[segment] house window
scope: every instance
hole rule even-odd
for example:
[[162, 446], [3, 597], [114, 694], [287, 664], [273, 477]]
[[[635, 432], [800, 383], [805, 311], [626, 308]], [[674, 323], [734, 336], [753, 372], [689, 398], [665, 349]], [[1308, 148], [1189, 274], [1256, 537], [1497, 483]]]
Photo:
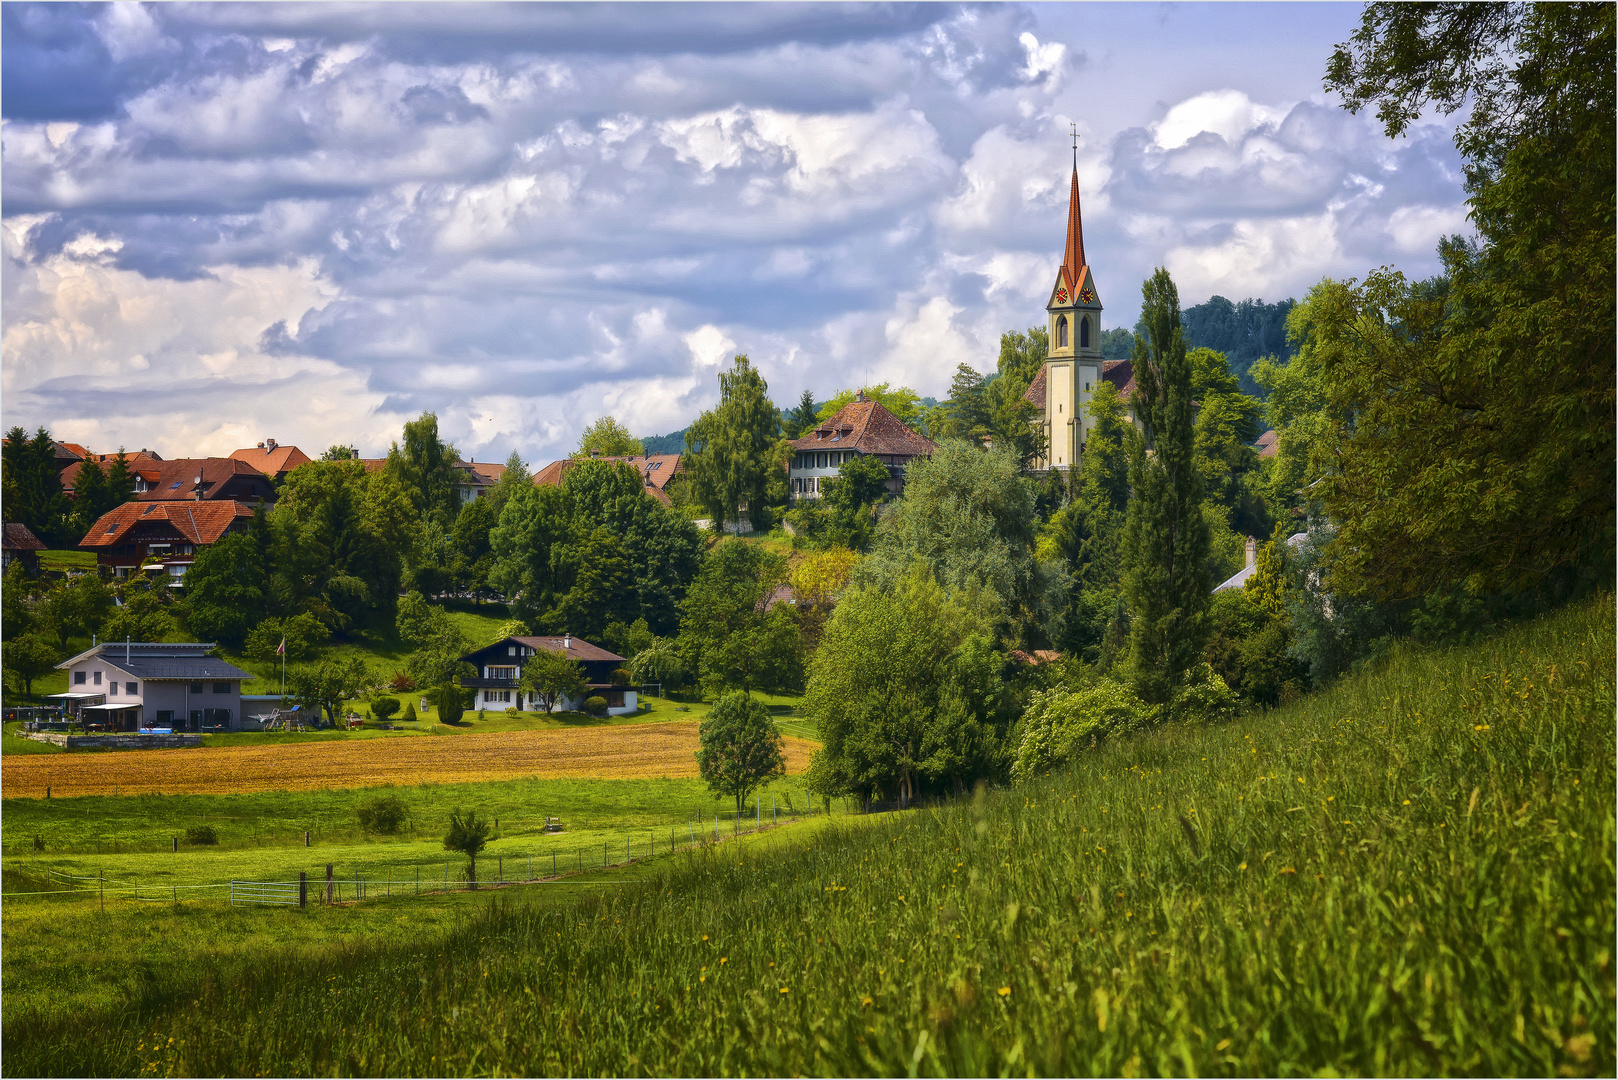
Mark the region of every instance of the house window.
[[189, 692], [191, 693], [200, 694], [204, 692], [205, 684], [201, 682], [193, 682], [189, 684]]
[[625, 693], [621, 690], [606, 690], [604, 695], [608, 708], [622, 708], [625, 704]]
[[507, 656], [515, 656], [517, 653], [517, 648], [514, 644], [508, 647]]
[[75, 671], [73, 680], [76, 685], [82, 685], [86, 683], [87, 679], [87, 673], [84, 671]]
[[818, 454], [816, 467], [822, 469], [827, 468], [827, 454], [823, 452]]
[[1088, 348], [1090, 344], [1090, 324], [1087, 317], [1081, 320], [1079, 331], [1079, 344], [1081, 348]]
[[156, 712], [156, 721], [158, 726], [172, 726], [174, 718], [174, 712], [170, 710], [161, 710]]
[[1057, 334], [1057, 347], [1060, 348], [1066, 347], [1068, 343], [1068, 324], [1065, 316], [1059, 316], [1056, 324]]
[[138, 696], [140, 691], [139, 684], [138, 682], [130, 682], [126, 684], [126, 694], [132, 696]]
[[216, 682], [212, 684], [212, 692], [215, 694], [228, 694], [231, 690], [231, 684], [228, 682]]
[[102, 672], [97, 671], [93, 673], [93, 684], [98, 686], [102, 684]]

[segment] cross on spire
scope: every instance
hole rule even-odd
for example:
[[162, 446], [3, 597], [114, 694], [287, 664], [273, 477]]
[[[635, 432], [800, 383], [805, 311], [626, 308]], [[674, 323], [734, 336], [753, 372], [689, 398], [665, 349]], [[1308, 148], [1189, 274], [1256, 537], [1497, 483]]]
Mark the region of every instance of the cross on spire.
[[1070, 135], [1072, 140], [1073, 158], [1073, 166], [1076, 173], [1076, 151], [1079, 138], [1076, 129], [1076, 123], [1070, 123]]

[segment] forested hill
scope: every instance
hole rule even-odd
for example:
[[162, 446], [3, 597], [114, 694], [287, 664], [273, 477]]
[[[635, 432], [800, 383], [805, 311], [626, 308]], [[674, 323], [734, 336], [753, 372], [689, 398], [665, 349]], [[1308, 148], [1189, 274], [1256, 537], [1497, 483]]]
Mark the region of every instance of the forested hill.
[[1295, 303], [1292, 298], [1268, 305], [1260, 299], [1247, 299], [1234, 303], [1222, 296], [1215, 295], [1202, 304], [1185, 309], [1181, 318], [1188, 347], [1208, 347], [1225, 354], [1232, 374], [1237, 375], [1243, 392], [1263, 398], [1263, 393], [1251, 377], [1250, 369], [1257, 360], [1272, 355], [1284, 359], [1293, 354], [1286, 338], [1286, 320]]
[[685, 435], [688, 429], [683, 428], [672, 433], [664, 435], [642, 437], [641, 441], [647, 454], [679, 454], [684, 452]]

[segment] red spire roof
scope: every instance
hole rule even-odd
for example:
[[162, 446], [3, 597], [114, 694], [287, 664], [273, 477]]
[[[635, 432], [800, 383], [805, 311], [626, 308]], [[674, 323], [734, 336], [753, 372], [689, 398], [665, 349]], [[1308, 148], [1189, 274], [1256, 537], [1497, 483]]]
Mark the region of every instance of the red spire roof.
[[1063, 277], [1071, 291], [1076, 293], [1083, 269], [1086, 265], [1084, 253], [1078, 179], [1075, 166], [1071, 179], [1069, 212], [1062, 270]]

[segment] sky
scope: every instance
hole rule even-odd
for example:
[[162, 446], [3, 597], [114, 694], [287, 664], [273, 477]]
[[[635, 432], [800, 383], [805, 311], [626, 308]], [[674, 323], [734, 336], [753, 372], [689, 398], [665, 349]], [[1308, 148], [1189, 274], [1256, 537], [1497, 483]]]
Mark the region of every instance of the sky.
[[1108, 326], [1134, 326], [1144, 278], [1166, 266], [1186, 307], [1215, 295], [1275, 301], [1388, 264], [1418, 278], [1436, 272], [1439, 237], [1468, 230], [1453, 119], [1435, 117], [1392, 141], [1369, 114], [1351, 115], [1321, 88], [1327, 57], [1359, 24], [1359, 4], [719, 5], [412, 4], [36, 4], [0, 3], [0, 240], [0, 419], [102, 451], [151, 448], [167, 457], [221, 455], [270, 437], [315, 455], [337, 443], [377, 456], [424, 410], [468, 460], [545, 462], [570, 452], [584, 426], [609, 413], [641, 436], [677, 431], [718, 400], [717, 373], [741, 352], [761, 370], [778, 405], [883, 381], [942, 398], [958, 363], [993, 371], [1002, 332], [1038, 325], [1061, 257], [1075, 126], [1086, 249]]

